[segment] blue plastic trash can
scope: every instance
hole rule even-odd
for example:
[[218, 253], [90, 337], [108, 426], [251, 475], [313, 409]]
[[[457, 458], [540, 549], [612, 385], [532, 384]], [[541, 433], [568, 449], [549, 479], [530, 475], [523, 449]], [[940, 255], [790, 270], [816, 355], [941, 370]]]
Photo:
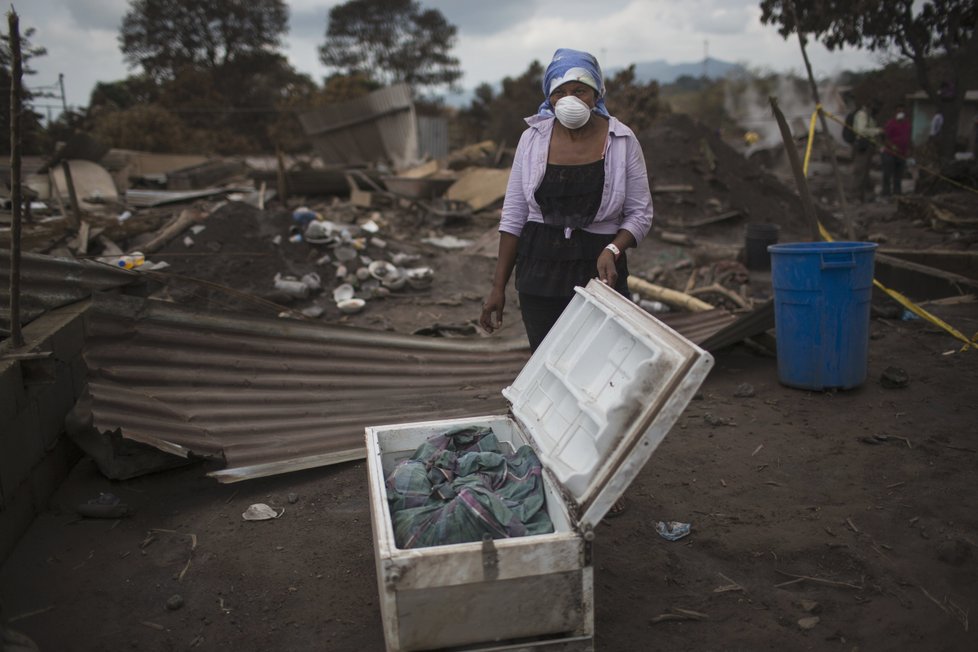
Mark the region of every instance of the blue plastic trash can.
[[804, 389], [853, 388], [863, 384], [867, 374], [870, 308], [872, 289], [875, 244], [860, 242], [812, 242], [777, 244], [768, 247], [771, 257], [771, 274], [774, 293], [778, 372], [781, 384]]

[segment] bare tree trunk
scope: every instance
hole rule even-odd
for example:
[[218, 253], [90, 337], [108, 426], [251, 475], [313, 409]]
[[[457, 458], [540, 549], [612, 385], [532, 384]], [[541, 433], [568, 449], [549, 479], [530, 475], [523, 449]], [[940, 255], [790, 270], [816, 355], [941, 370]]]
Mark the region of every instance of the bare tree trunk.
[[792, 167], [801, 200], [804, 215], [809, 225], [812, 242], [821, 240], [815, 209], [803, 170], [793, 136], [783, 114], [778, 106], [777, 99], [772, 96], [769, 100], [781, 133], [785, 149]]
[[[834, 178], [846, 228], [846, 235], [849, 240], [855, 240], [854, 228], [848, 208], [838, 163], [836, 158], [833, 140], [829, 131], [827, 122], [823, 112], [819, 109], [818, 113], [821, 125], [825, 138], [825, 147], [832, 164]], [[806, 40], [803, 34], [796, 28], [799, 44], [805, 65], [813, 99], [817, 106], [822, 106], [816, 82], [814, 78], [811, 65], [806, 50]], [[791, 2], [791, 9], [794, 15], [794, 2]], [[797, 18], [794, 22], [797, 26]]]
[[21, 138], [20, 129], [22, 66], [18, 16], [12, 9], [8, 14], [9, 40], [11, 55], [10, 125], [11, 177], [10, 181], [12, 209], [10, 289], [10, 334], [11, 345], [16, 348], [24, 345], [20, 319], [20, 286], [22, 193], [21, 182]]

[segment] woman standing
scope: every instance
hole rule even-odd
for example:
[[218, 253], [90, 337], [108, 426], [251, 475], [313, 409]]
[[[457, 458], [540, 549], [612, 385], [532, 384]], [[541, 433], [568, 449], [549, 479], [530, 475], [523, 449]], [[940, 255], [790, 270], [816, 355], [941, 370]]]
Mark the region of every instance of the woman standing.
[[505, 290], [514, 269], [522, 316], [531, 350], [535, 351], [574, 295], [574, 288], [596, 277], [627, 296], [626, 250], [637, 245], [649, 231], [653, 213], [649, 183], [642, 149], [633, 131], [609, 114], [604, 103], [605, 90], [597, 60], [590, 53], [559, 48], [545, 72], [543, 84], [544, 101], [535, 115], [525, 119], [529, 127], [523, 134], [517, 148], [501, 215], [499, 252], [492, 288], [481, 312], [480, 323], [489, 333], [501, 326], [505, 304]]

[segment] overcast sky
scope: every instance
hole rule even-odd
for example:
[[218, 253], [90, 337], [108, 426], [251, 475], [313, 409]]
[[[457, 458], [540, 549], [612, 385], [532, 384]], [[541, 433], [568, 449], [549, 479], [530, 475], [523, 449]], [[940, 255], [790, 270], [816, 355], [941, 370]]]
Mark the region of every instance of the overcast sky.
[[[710, 57], [774, 71], [804, 72], [797, 40], [784, 41], [773, 27], [760, 25], [759, 0], [512, 0], [421, 0], [422, 6], [439, 9], [449, 22], [459, 27], [455, 51], [465, 74], [460, 84], [466, 88], [521, 74], [535, 58], [546, 64], [558, 46], [592, 51], [605, 69], [642, 61], [665, 60], [671, 63], [701, 62], [707, 50]], [[57, 85], [59, 73], [63, 73], [68, 105], [85, 106], [96, 82], [122, 79], [129, 74], [118, 46], [118, 30], [128, 6], [128, 0], [30, 0], [13, 5], [20, 16], [21, 30], [34, 27], [33, 45], [46, 47], [49, 53], [30, 62], [37, 73], [24, 80], [32, 88]], [[292, 0], [289, 4], [291, 29], [284, 41], [286, 55], [294, 66], [319, 81], [329, 72], [319, 61], [317, 49], [323, 43], [328, 9], [340, 2], [327, 0]], [[846, 69], [859, 70], [877, 66], [871, 54], [853, 50], [831, 53], [815, 43], [808, 50], [817, 77], [829, 76]], [[58, 101], [40, 99], [38, 104]]]

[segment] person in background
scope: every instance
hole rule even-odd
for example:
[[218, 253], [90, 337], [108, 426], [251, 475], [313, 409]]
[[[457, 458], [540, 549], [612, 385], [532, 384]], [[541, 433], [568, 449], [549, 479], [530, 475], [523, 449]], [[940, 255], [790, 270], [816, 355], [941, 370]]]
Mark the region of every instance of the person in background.
[[[491, 289], [481, 311], [480, 325], [490, 333], [502, 325], [506, 288], [514, 269], [521, 312], [531, 351], [535, 351], [574, 296], [574, 288], [596, 277], [627, 297], [627, 249], [634, 247], [645, 237], [651, 227], [653, 211], [649, 182], [643, 151], [633, 131], [610, 115], [604, 104], [605, 88], [597, 60], [590, 53], [558, 48], [542, 79], [544, 100], [535, 115], [529, 118], [516, 150], [501, 214], [499, 252]], [[624, 497], [611, 508], [609, 516], [620, 515], [625, 509]]]
[[597, 60], [589, 53], [568, 49], [558, 49], [544, 74], [543, 100], [536, 115], [529, 117], [516, 151], [501, 214], [499, 253], [491, 289], [481, 311], [480, 325], [490, 333], [501, 326], [505, 307], [505, 291], [514, 269], [522, 316], [531, 351], [535, 351], [574, 296], [574, 286], [582, 286], [595, 277], [627, 296], [627, 249], [639, 244], [651, 227], [653, 211], [649, 182], [642, 147], [631, 129], [610, 115], [604, 104], [605, 89]]
[[942, 129], [944, 120], [943, 113], [939, 106], [931, 120], [928, 137], [932, 141], [936, 141]]
[[878, 148], [874, 143], [876, 138], [883, 132], [874, 120], [880, 109], [880, 104], [877, 99], [869, 103], [863, 103], [857, 111], [853, 120], [853, 130], [857, 136], [853, 146], [853, 161], [856, 199], [861, 202], [870, 201], [874, 198], [874, 189], [870, 177], [870, 170], [874, 155]]
[[882, 193], [884, 197], [901, 194], [901, 182], [906, 170], [907, 160], [910, 156], [911, 138], [911, 126], [906, 114], [904, 106], [898, 105], [894, 116], [887, 121], [883, 129], [885, 140], [881, 153], [881, 162], [883, 178], [882, 185]]

